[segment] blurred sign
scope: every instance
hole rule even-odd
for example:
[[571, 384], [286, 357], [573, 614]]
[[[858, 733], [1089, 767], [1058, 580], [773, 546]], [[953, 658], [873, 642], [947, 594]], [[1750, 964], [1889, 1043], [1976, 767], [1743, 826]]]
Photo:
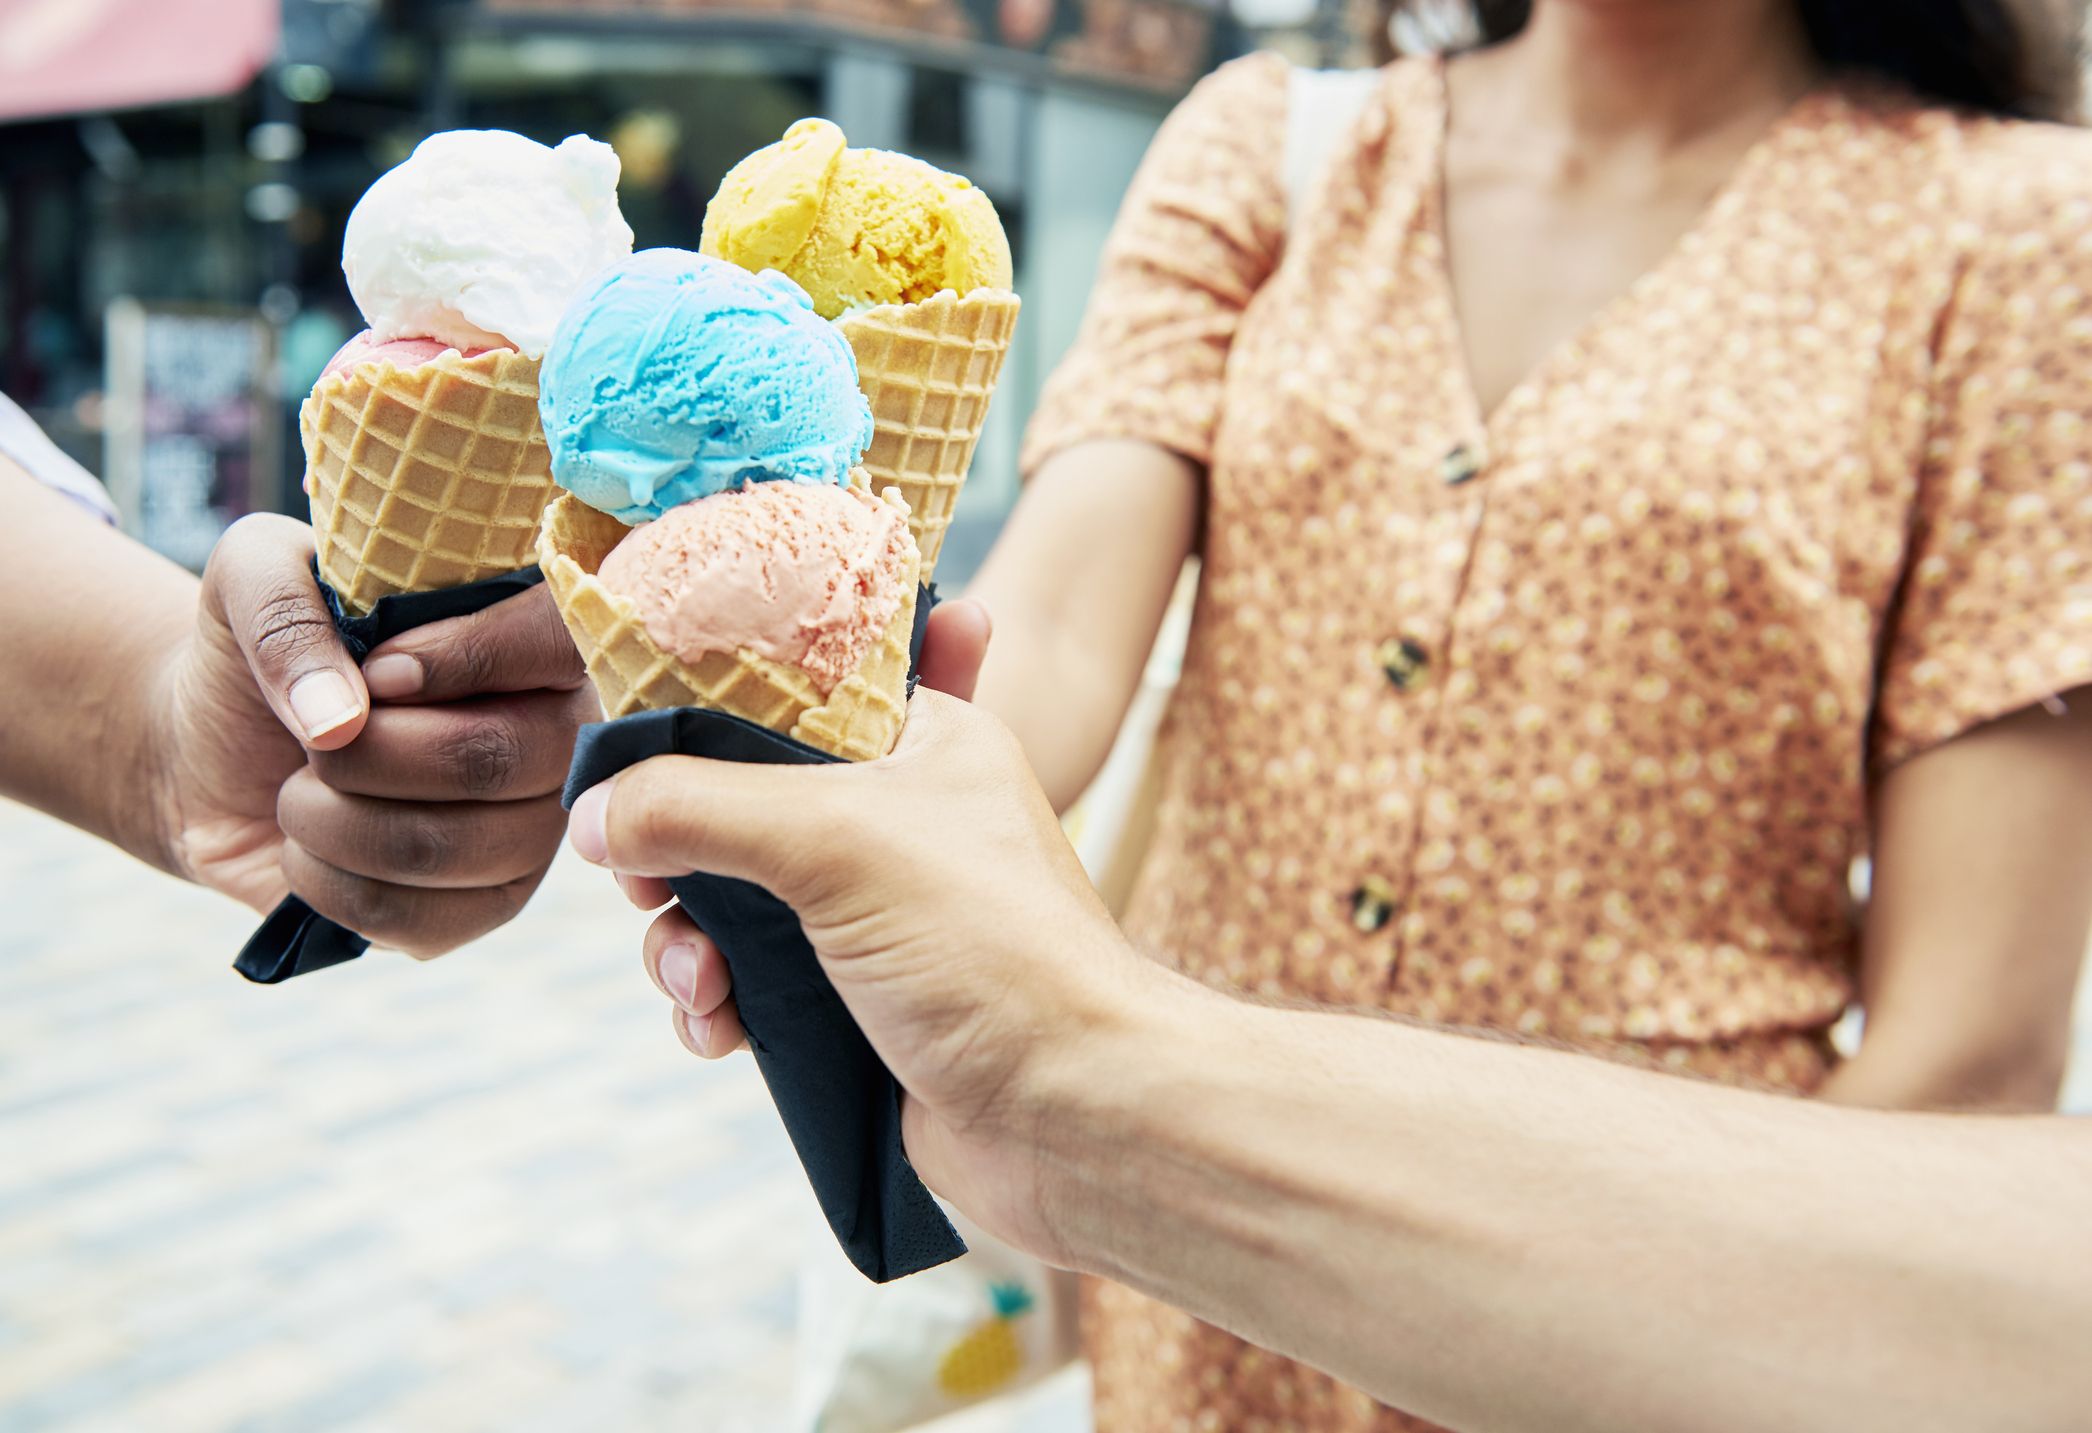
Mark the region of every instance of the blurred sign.
[[484, 12], [513, 16], [643, 18], [657, 22], [768, 21], [812, 27], [833, 26], [899, 31], [935, 39], [960, 40], [1044, 56], [1056, 70], [1078, 77], [1131, 81], [1163, 88], [1185, 88], [1212, 64], [1218, 17], [1217, 0], [479, 0]]
[[274, 392], [272, 330], [258, 315], [242, 310], [148, 306], [122, 299], [107, 310], [107, 428], [105, 472], [125, 527], [156, 550], [186, 566], [199, 569], [224, 528], [244, 513], [267, 507], [274, 486], [281, 420]]
[[278, 37], [280, 0], [0, 0], [0, 120], [141, 106], [224, 95], [240, 89], [269, 61]]

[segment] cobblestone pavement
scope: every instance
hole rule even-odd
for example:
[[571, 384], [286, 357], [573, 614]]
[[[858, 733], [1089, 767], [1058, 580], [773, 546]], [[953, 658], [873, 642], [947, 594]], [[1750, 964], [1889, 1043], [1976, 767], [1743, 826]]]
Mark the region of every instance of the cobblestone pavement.
[[809, 1196], [750, 1062], [702, 1065], [683, 1056], [635, 956], [645, 918], [623, 907], [599, 874], [563, 859], [527, 916], [466, 952], [423, 966], [383, 953], [272, 989], [247, 986], [226, 968], [253, 921], [223, 900], [149, 873], [76, 833], [0, 801], [0, 1368], [0, 1429], [167, 1430], [774, 1428], [789, 1385], [794, 1269]]
[[[683, 1056], [635, 956], [645, 918], [623, 906], [599, 875], [564, 858], [525, 917], [467, 951], [424, 966], [384, 954], [276, 988], [249, 987], [226, 968], [253, 920], [221, 899], [148, 872], [80, 834], [0, 801], [0, 1433], [55, 1429], [147, 1433], [361, 1430], [674, 1430], [722, 1433], [779, 1428], [789, 1383], [795, 1264], [812, 1203], [750, 1062], [702, 1065]], [[1084, 1427], [1079, 1383], [1067, 1379], [1020, 1417], [966, 1425], [1064, 1433]], [[2092, 1109], [2092, 1058], [2080, 1059], [2073, 1104]]]

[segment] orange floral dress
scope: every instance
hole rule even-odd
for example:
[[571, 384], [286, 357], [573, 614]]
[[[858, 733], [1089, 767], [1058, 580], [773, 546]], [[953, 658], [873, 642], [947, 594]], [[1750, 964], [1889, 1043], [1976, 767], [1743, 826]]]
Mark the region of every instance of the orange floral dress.
[[[1522, 1032], [1710, 1076], [1809, 1090], [1831, 1067], [1826, 1032], [1853, 998], [1857, 921], [1847, 875], [1865, 843], [1869, 781], [1886, 767], [1977, 724], [2092, 680], [2092, 139], [2077, 131], [1956, 114], [1867, 83], [1827, 83], [1774, 125], [1675, 250], [1485, 416], [1467, 380], [1445, 269], [1438, 177], [1447, 103], [1439, 61], [1398, 61], [1288, 225], [1280, 173], [1287, 67], [1257, 55], [1210, 76], [1165, 124], [1128, 195], [1078, 343], [1050, 385], [1027, 441], [1026, 468], [1087, 438], [1144, 438], [1206, 465], [1204, 570], [1182, 679], [1161, 734], [1158, 826], [1126, 922], [1154, 955], [1219, 986]], [[1123, 1289], [1097, 1286], [1085, 1307], [1100, 1433], [1415, 1427], [1362, 1395]]]

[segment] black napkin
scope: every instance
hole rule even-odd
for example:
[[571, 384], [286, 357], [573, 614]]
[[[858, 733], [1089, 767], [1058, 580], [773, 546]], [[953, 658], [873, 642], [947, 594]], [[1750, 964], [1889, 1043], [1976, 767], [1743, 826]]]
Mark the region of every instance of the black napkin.
[[[847, 1256], [867, 1278], [882, 1283], [941, 1264], [965, 1252], [965, 1245], [908, 1162], [901, 1139], [900, 1087], [869, 1044], [826, 976], [792, 909], [760, 886], [702, 872], [669, 881], [678, 901], [727, 958], [742, 1027], [820, 1204]], [[569, 807], [581, 793], [637, 762], [668, 753], [768, 764], [825, 764], [838, 758], [758, 725], [721, 712], [689, 707], [636, 714], [582, 728], [563, 799]], [[919, 652], [932, 595], [926, 588], [918, 602], [913, 651]]]
[[[319, 576], [315, 565], [315, 578], [345, 648], [360, 665], [369, 652], [394, 636], [429, 623], [478, 612], [539, 583], [543, 576], [536, 566], [457, 587], [381, 598], [366, 616], [348, 615], [335, 591]], [[316, 913], [298, 897], [292, 894], [279, 903], [239, 952], [233, 968], [252, 982], [271, 984], [357, 958], [370, 946], [370, 940]]]

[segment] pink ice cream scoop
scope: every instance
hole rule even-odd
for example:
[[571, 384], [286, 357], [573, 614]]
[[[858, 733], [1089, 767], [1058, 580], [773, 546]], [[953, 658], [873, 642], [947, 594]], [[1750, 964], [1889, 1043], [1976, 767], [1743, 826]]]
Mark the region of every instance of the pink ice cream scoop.
[[[430, 361], [454, 349], [454, 345], [427, 338], [402, 338], [385, 341], [378, 341], [370, 330], [364, 330], [344, 345], [325, 366], [322, 376], [328, 376], [365, 362], [385, 361], [404, 371]], [[470, 358], [492, 350], [485, 348], [467, 348], [461, 351], [464, 357]]]
[[603, 561], [597, 577], [609, 591], [633, 601], [654, 644], [687, 662], [745, 647], [768, 659], [798, 667], [826, 694], [859, 667], [903, 602], [903, 585], [916, 549], [902, 509], [853, 488], [791, 482], [762, 482], [679, 505], [625, 537]]

